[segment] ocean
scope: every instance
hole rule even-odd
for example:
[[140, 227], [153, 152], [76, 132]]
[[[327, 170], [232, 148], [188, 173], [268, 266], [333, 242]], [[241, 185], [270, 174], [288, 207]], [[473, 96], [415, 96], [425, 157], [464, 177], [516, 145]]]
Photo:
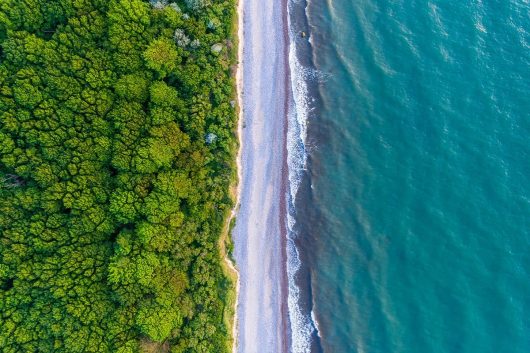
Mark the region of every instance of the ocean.
[[295, 104], [289, 117], [289, 239], [288, 243], [289, 299], [293, 352], [426, 353], [530, 352], [530, 3], [526, 0], [483, 1], [327, 0], [291, 0], [289, 7], [291, 46], [290, 61]]

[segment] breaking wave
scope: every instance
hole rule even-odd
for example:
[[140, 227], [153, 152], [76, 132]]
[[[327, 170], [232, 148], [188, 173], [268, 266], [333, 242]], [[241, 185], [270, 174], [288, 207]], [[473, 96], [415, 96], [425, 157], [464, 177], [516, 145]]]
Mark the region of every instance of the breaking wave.
[[301, 266], [299, 254], [295, 244], [297, 234], [295, 228], [295, 199], [306, 168], [307, 157], [306, 148], [307, 120], [311, 109], [307, 83], [315, 74], [314, 70], [302, 66], [297, 57], [295, 40], [297, 31], [292, 28], [290, 6], [288, 6], [289, 50], [289, 59], [290, 75], [293, 99], [289, 107], [287, 137], [287, 161], [289, 185], [286, 196], [287, 200], [287, 268], [289, 292], [288, 297], [288, 305], [291, 328], [291, 353], [311, 353], [311, 337], [316, 328], [310, 315], [306, 315], [302, 311], [299, 303], [300, 295], [300, 289], [296, 283], [296, 276]]

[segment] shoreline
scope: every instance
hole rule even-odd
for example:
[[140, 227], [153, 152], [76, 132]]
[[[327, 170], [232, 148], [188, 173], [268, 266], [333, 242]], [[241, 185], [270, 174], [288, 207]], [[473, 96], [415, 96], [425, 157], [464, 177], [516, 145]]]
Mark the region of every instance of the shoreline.
[[289, 181], [288, 158], [288, 127], [289, 120], [290, 108], [293, 102], [291, 82], [291, 71], [289, 59], [289, 49], [290, 45], [289, 24], [288, 0], [281, 0], [282, 6], [282, 21], [283, 25], [284, 51], [285, 89], [284, 112], [284, 129], [283, 133], [284, 137], [283, 152], [282, 181], [281, 191], [280, 210], [281, 252], [283, 266], [281, 282], [281, 286], [284, 297], [282, 304], [282, 320], [284, 333], [283, 344], [284, 353], [290, 352], [291, 344], [291, 329], [288, 300], [289, 292], [289, 282], [287, 266], [288, 258], [287, 251], [288, 225], [288, 203]]
[[270, 3], [256, 0], [239, 0], [237, 9], [238, 17], [238, 61], [236, 77], [237, 95], [239, 106], [238, 130], [239, 148], [237, 156], [238, 180], [236, 205], [232, 213], [237, 213], [236, 224], [232, 232], [236, 270], [238, 274], [233, 331], [233, 352], [288, 352], [290, 345], [290, 333], [288, 301], [287, 250], [287, 196], [288, 184], [287, 155], [287, 126], [291, 95], [289, 59], [289, 41], [287, 0], [277, 0]]

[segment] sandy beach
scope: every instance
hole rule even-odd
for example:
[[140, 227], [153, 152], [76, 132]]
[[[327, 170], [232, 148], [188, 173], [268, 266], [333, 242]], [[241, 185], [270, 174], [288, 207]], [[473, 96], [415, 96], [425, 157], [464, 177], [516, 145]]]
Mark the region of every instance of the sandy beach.
[[240, 65], [238, 75], [238, 84], [241, 110], [240, 129], [241, 148], [239, 158], [239, 210], [237, 214], [236, 225], [232, 233], [235, 246], [234, 253], [239, 274], [239, 286], [236, 318], [237, 338], [235, 351], [247, 353], [288, 352], [289, 336], [287, 305], [287, 283], [285, 263], [285, 181], [286, 177], [285, 142], [288, 84], [287, 52], [285, 5], [282, 0], [263, 1], [259, 0], [240, 0], [239, 17]]

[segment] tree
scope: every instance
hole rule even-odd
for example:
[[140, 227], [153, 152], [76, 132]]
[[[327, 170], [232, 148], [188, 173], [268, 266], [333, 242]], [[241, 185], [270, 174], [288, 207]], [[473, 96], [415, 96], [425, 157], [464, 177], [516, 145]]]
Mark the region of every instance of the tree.
[[147, 67], [158, 73], [159, 77], [163, 77], [175, 70], [179, 62], [179, 56], [174, 43], [167, 39], [163, 38], [159, 38], [151, 42], [144, 53], [144, 57]]
[[[107, 352], [138, 353], [144, 341], [176, 351], [228, 352], [224, 309], [228, 287], [217, 246], [230, 203], [229, 185], [235, 176], [235, 110], [227, 103], [233, 99], [234, 83], [225, 64], [207, 50], [215, 43], [227, 40], [234, 13], [234, 0], [222, 0], [208, 6], [208, 15], [218, 19], [214, 30], [207, 27], [209, 17], [198, 11], [187, 17], [173, 3], [156, 10], [143, 0], [20, 0], [0, 1], [0, 189], [0, 345], [2, 352]], [[177, 28], [201, 45], [193, 48], [191, 40], [184, 49], [176, 46], [174, 35]], [[204, 137], [208, 130], [220, 137], [218, 142], [205, 144]]]

